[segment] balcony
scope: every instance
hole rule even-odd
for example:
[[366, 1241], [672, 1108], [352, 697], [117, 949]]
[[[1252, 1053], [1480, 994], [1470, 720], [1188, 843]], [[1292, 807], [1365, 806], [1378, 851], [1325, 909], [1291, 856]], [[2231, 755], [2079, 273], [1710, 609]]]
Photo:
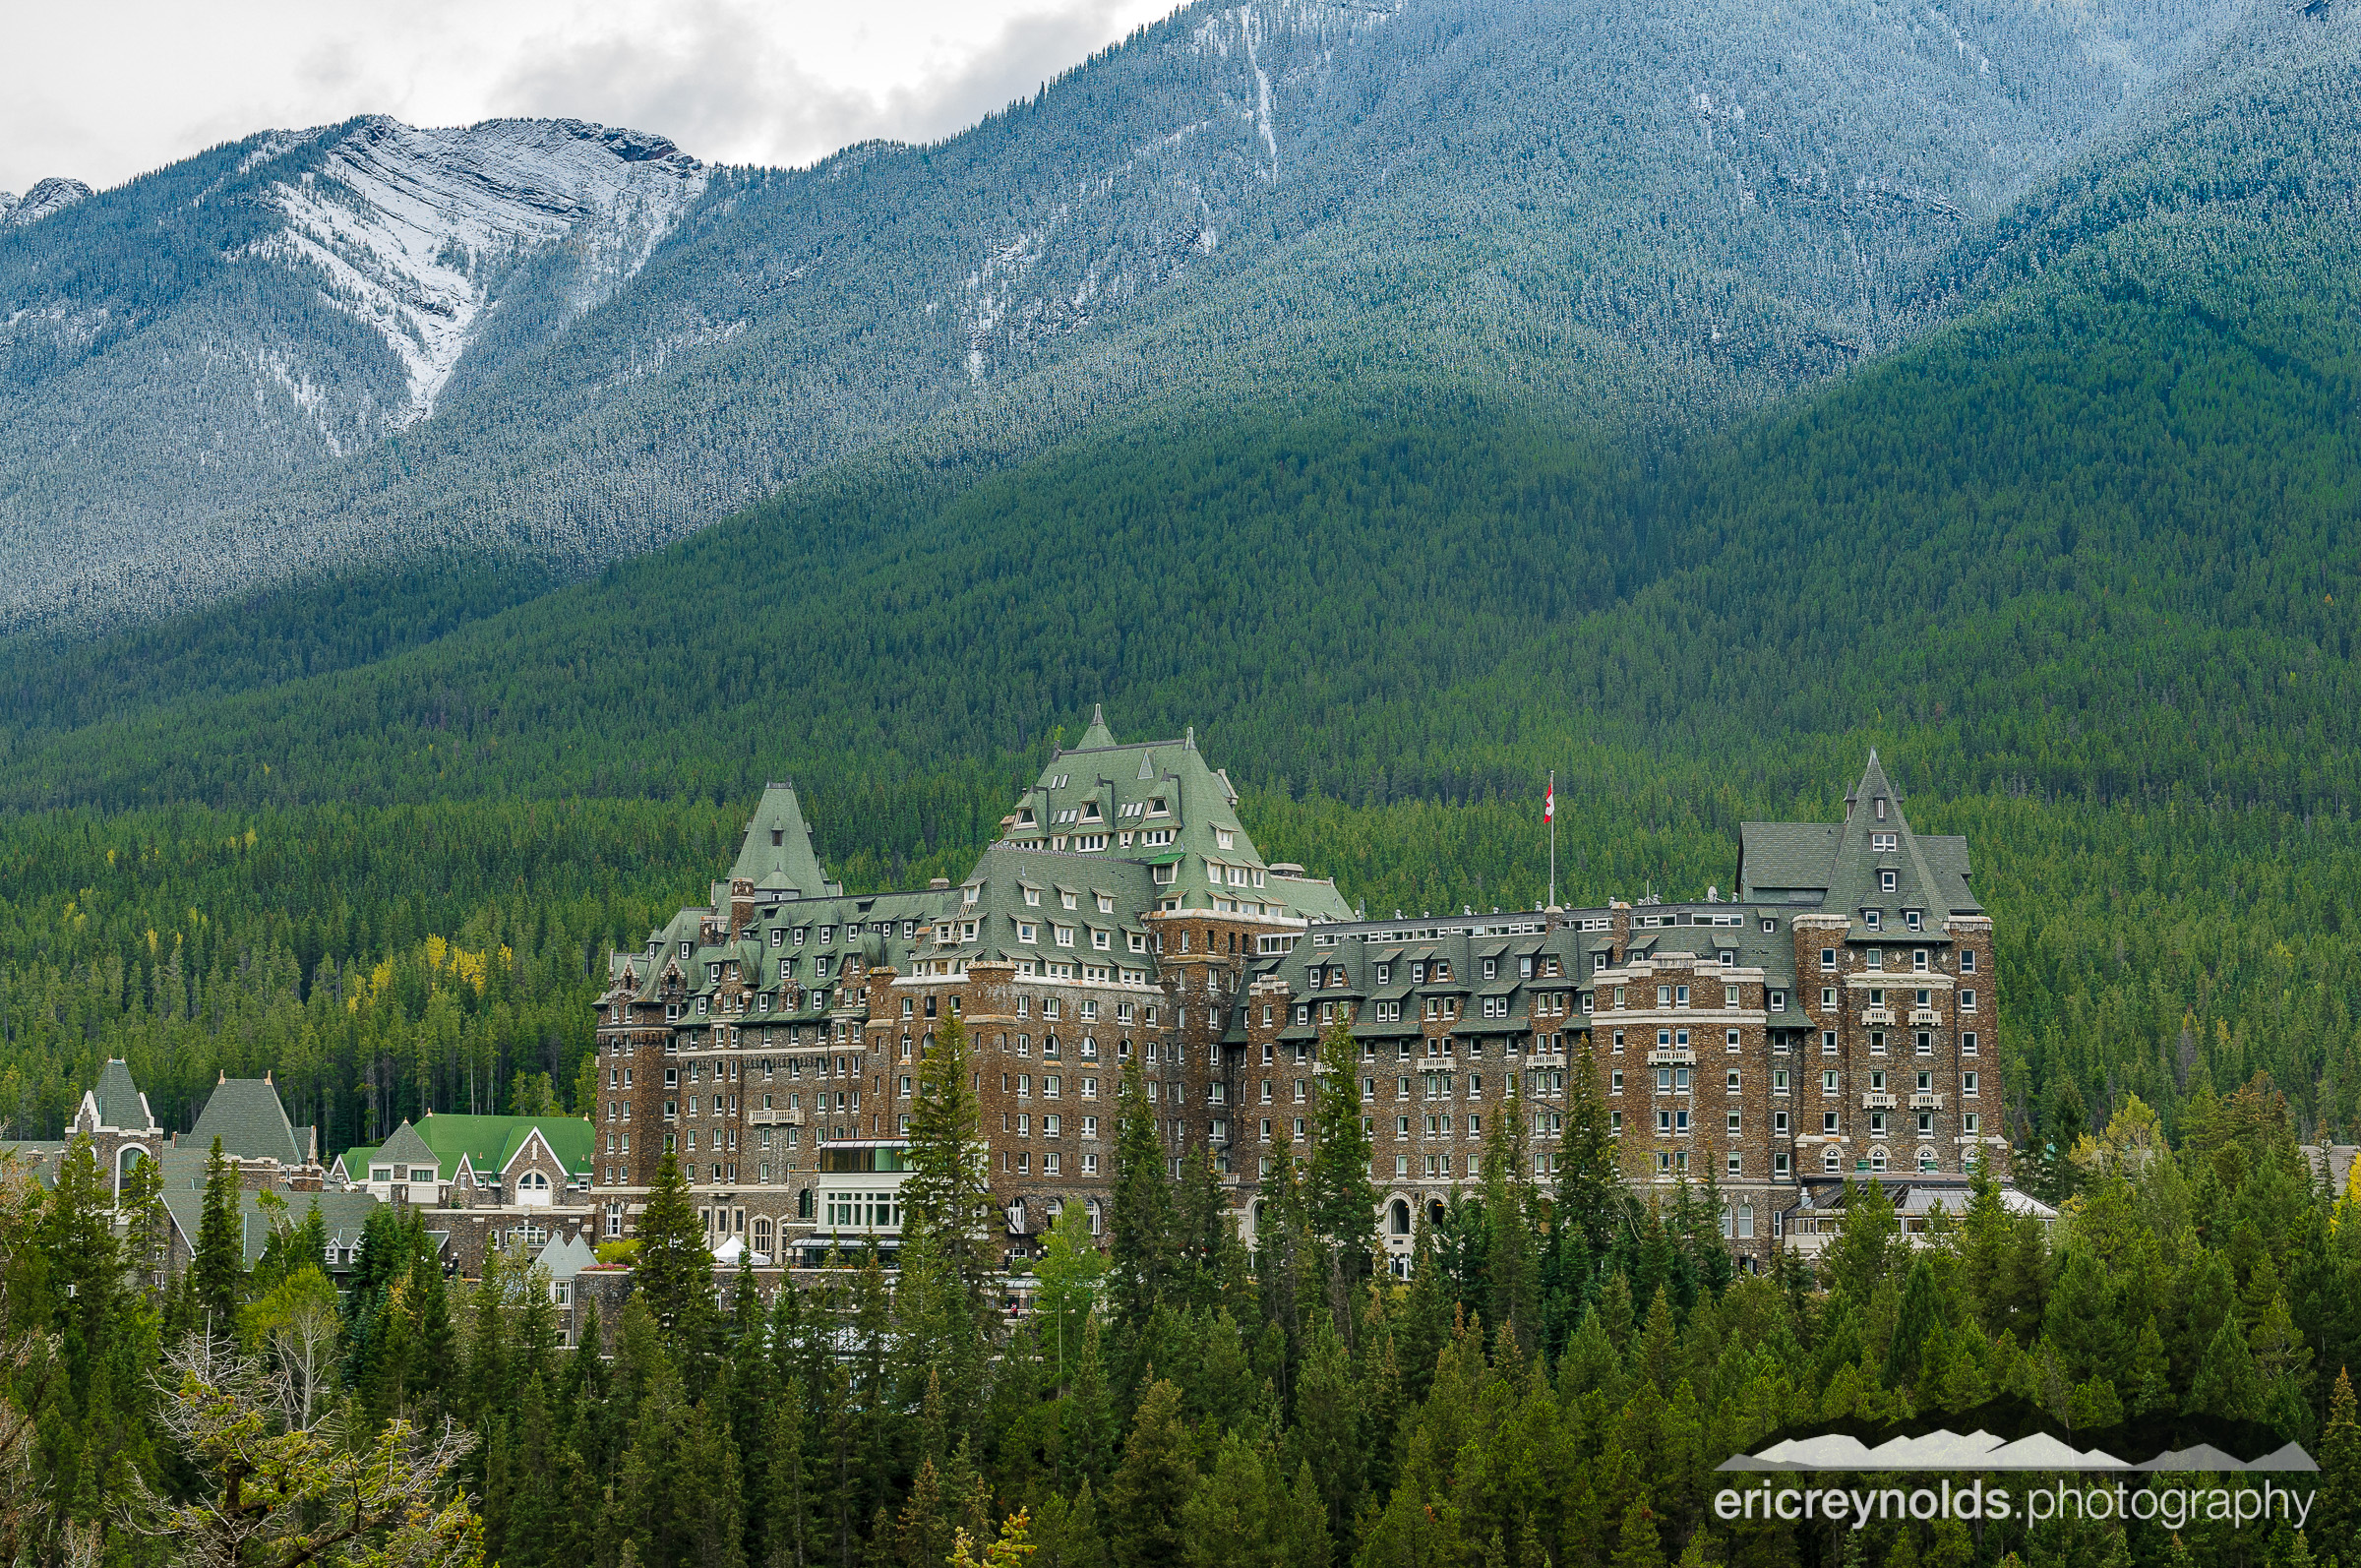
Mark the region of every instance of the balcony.
[[801, 1110], [755, 1110], [747, 1113], [748, 1123], [756, 1125], [804, 1125], [806, 1114]]
[[1942, 1021], [1938, 1011], [1931, 1008], [1913, 1008], [1909, 1014], [1909, 1021], [1911, 1025], [1938, 1026]]
[[1945, 1097], [1942, 1093], [1916, 1092], [1909, 1097], [1909, 1107], [1914, 1110], [1942, 1110]]
[[1696, 1054], [1693, 1049], [1665, 1049], [1649, 1051], [1646, 1055], [1646, 1064], [1650, 1066], [1668, 1065], [1695, 1065]]
[[1889, 1007], [1870, 1007], [1863, 1010], [1862, 1023], [1866, 1026], [1891, 1026], [1894, 1022], [1894, 1013]]
[[1890, 1092], [1878, 1091], [1868, 1091], [1861, 1096], [1862, 1107], [1866, 1110], [1888, 1110], [1897, 1108], [1897, 1097]]

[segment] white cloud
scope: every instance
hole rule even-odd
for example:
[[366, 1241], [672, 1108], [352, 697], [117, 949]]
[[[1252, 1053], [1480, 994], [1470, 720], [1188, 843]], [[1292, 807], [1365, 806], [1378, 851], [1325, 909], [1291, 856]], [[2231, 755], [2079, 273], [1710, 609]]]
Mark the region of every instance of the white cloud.
[[1169, 10], [1171, 0], [626, 0], [593, 9], [562, 0], [412, 0], [362, 7], [306, 0], [224, 0], [200, 8], [175, 0], [86, 0], [85, 5], [30, 8], [11, 26], [12, 53], [40, 67], [16, 70], [0, 104], [0, 188], [20, 191], [46, 174], [71, 175], [103, 187], [221, 142], [264, 129], [330, 123], [361, 112], [386, 112], [415, 124], [454, 124], [506, 115], [569, 115], [664, 134], [695, 154], [719, 162], [805, 163], [849, 143], [876, 137], [931, 141], [958, 130]]

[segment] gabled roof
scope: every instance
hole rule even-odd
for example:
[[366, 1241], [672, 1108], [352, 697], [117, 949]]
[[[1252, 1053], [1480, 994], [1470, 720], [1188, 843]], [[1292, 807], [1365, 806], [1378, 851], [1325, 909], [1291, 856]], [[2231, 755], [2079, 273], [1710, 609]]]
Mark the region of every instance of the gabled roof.
[[329, 1174], [355, 1184], [365, 1183], [368, 1179], [370, 1163], [377, 1154], [379, 1146], [355, 1146], [338, 1155], [330, 1168]]
[[396, 1158], [408, 1163], [424, 1163], [431, 1158], [445, 1181], [455, 1177], [463, 1161], [479, 1178], [502, 1175], [536, 1136], [570, 1175], [589, 1172], [595, 1138], [590, 1121], [579, 1117], [428, 1114], [414, 1123], [404, 1122], [376, 1155], [380, 1164]]
[[[1909, 908], [1922, 909], [1937, 926], [1946, 915], [1981, 913], [1982, 907], [1968, 886], [1968, 855], [1965, 839], [1953, 836], [1920, 837], [1912, 831], [1902, 810], [1903, 797], [1892, 785], [1874, 749], [1858, 784], [1848, 796], [1843, 823], [1742, 823], [1737, 893], [1740, 900], [1816, 903], [1850, 916], [1855, 936], [1892, 935], [1884, 925], [1872, 935], [1861, 921], [1861, 910], [1876, 908], [1892, 914]], [[1874, 848], [1872, 834], [1893, 834], [1894, 849]], [[1889, 871], [1895, 875], [1895, 889], [1886, 892], [1880, 877]]]
[[[288, 1223], [299, 1226], [311, 1210], [318, 1209], [331, 1238], [358, 1237], [377, 1199], [365, 1191], [331, 1191], [286, 1194]], [[196, 1183], [168, 1182], [160, 1196], [172, 1222], [193, 1253], [205, 1212], [201, 1161]], [[249, 1268], [259, 1261], [271, 1236], [270, 1222], [254, 1190], [241, 1190], [238, 1195], [243, 1261]], [[329, 1266], [325, 1259], [314, 1259], [324, 1270]]]
[[802, 898], [825, 897], [831, 890], [812, 843], [810, 830], [791, 783], [768, 783], [748, 826], [745, 838], [729, 876], [751, 881], [757, 891], [792, 892]]
[[247, 1160], [273, 1159], [285, 1166], [302, 1166], [309, 1159], [305, 1141], [294, 1130], [276, 1091], [269, 1078], [229, 1080], [224, 1076], [217, 1084], [192, 1129], [190, 1141], [197, 1149], [209, 1151], [212, 1140], [218, 1136], [226, 1157]]
[[569, 1232], [552, 1237], [537, 1254], [535, 1262], [553, 1282], [572, 1279], [583, 1269], [596, 1263], [595, 1251], [578, 1232]]

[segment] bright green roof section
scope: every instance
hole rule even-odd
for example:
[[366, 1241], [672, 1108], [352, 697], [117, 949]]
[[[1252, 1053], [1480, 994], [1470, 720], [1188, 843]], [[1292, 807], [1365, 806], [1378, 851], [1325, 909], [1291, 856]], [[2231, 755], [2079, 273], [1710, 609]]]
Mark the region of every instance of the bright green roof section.
[[[406, 1122], [383, 1147], [391, 1151], [396, 1143], [415, 1149], [401, 1133], [405, 1129], [436, 1157], [443, 1180], [454, 1179], [462, 1157], [479, 1176], [503, 1173], [535, 1129], [569, 1172], [588, 1172], [595, 1139], [589, 1120], [571, 1116], [527, 1116], [429, 1114], [415, 1122]], [[367, 1161], [375, 1151], [356, 1148], [345, 1153], [347, 1175], [363, 1180]], [[356, 1156], [362, 1169], [354, 1170]]]

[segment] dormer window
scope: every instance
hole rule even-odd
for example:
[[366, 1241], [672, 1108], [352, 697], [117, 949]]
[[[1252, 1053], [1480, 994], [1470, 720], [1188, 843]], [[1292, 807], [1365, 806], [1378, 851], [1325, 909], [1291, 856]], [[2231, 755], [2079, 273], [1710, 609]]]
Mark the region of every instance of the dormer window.
[[1922, 912], [1915, 909], [1905, 910], [1907, 928], [1910, 931], [1917, 932], [1922, 930]]
[[1075, 893], [1061, 890], [1060, 895], [1061, 907], [1067, 910], [1073, 910], [1077, 908], [1077, 897]]
[[1874, 852], [1898, 852], [1898, 835], [1891, 832], [1874, 832], [1871, 836], [1871, 847]]
[[1096, 896], [1096, 907], [1100, 913], [1112, 913], [1114, 908], [1112, 896], [1101, 893]]
[[1040, 890], [1036, 888], [1026, 887], [1023, 891], [1024, 904], [1031, 907], [1038, 907], [1040, 903]]
[[1080, 810], [1080, 820], [1093, 822], [1100, 821], [1102, 817], [1100, 809], [1096, 801], [1085, 804]]
[[1169, 814], [1167, 799], [1160, 797], [1150, 799], [1147, 804], [1146, 814], [1152, 816]]
[[784, 830], [780, 828], [773, 828], [770, 833], [770, 842], [773, 847], [781, 847], [784, 842]]
[[1864, 926], [1870, 930], [1877, 930], [1880, 926], [1880, 911], [1876, 909], [1867, 909], [1863, 911]]
[[1031, 826], [1036, 825], [1036, 817], [1032, 809], [1028, 807], [1020, 807], [1016, 814], [1018, 826]]
[[1497, 959], [1487, 958], [1483, 961], [1483, 980], [1489, 981], [1497, 978]]
[[1879, 874], [1881, 891], [1888, 892], [1893, 892], [1897, 890], [1898, 874], [1893, 870], [1881, 870]]
[[1235, 848], [1235, 832], [1230, 829], [1216, 827], [1216, 834], [1217, 848], [1228, 850]]
[[1873, 800], [1875, 818], [1881, 822], [1887, 819], [1887, 799], [1883, 797], [1878, 797]]

